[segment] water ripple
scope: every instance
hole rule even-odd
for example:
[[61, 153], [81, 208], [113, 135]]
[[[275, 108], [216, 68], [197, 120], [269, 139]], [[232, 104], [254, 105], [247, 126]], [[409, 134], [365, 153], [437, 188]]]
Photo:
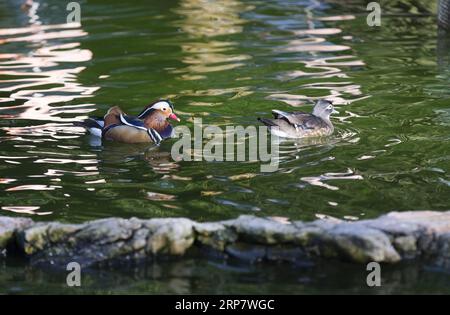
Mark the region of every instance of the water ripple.
[[[1, 87], [0, 92], [10, 92], [9, 97], [0, 99], [0, 105], [4, 102], [5, 106], [0, 107], [0, 117], [6, 119], [10, 118], [19, 119], [65, 122], [72, 121], [93, 110], [92, 104], [74, 104], [57, 106], [51, 104], [66, 103], [82, 98], [90, 97], [99, 87], [87, 87], [77, 82], [77, 75], [86, 68], [82, 66], [69, 67], [73, 64], [78, 64], [91, 60], [92, 54], [88, 49], [79, 49], [80, 42], [51, 44], [49, 40], [60, 39], [73, 39], [88, 35], [81, 29], [79, 24], [37, 25], [33, 27], [0, 30], [0, 36], [33, 33], [28, 36], [0, 38], [0, 45], [16, 42], [34, 43], [33, 48], [26, 54], [0, 54], [0, 76], [5, 79], [0, 79]], [[10, 134], [21, 134], [23, 127], [4, 127], [3, 130]], [[66, 28], [70, 28], [70, 30], [59, 31]], [[14, 105], [6, 105], [13, 101]]]
[[[77, 39], [88, 36], [78, 23], [43, 25], [37, 13], [38, 3], [31, 1], [32, 5], [28, 11], [30, 26], [0, 29], [0, 49], [10, 49], [8, 53], [0, 52], [0, 130], [5, 134], [0, 134], [0, 142], [14, 142], [11, 152], [3, 151], [0, 160], [0, 170], [4, 169], [5, 164], [10, 165], [7, 173], [16, 172], [20, 173], [20, 180], [3, 178], [0, 182], [8, 187], [3, 191], [9, 193], [2, 201], [2, 210], [23, 214], [38, 215], [49, 215], [52, 211], [39, 211], [41, 204], [46, 202], [36, 196], [57, 190], [63, 190], [64, 186], [49, 184], [48, 182], [60, 182], [63, 174], [71, 174], [77, 176], [87, 176], [98, 175], [98, 171], [91, 171], [43, 169], [37, 165], [98, 165], [95, 155], [78, 154], [78, 158], [73, 158], [73, 150], [76, 146], [60, 146], [58, 151], [51, 147], [29, 150], [37, 147], [29, 144], [56, 143], [60, 141], [78, 138], [82, 131], [72, 127], [71, 122], [83, 118], [88, 113], [94, 110], [93, 104], [84, 103], [76, 104], [81, 99], [92, 97], [99, 87], [85, 86], [78, 82], [78, 75], [87, 68], [82, 65], [91, 60], [93, 55], [90, 50], [81, 48]], [[37, 195], [28, 201], [18, 196], [28, 191], [36, 191]], [[28, 180], [43, 181], [39, 183], [21, 183]], [[39, 205], [27, 205], [27, 202]]]
[[364, 178], [360, 175], [349, 169], [345, 172], [341, 172], [327, 173], [317, 176], [307, 177], [302, 177], [301, 180], [311, 185], [316, 186], [322, 187], [331, 190], [338, 190], [339, 188], [330, 184], [324, 182], [326, 181], [333, 180], [361, 180]]

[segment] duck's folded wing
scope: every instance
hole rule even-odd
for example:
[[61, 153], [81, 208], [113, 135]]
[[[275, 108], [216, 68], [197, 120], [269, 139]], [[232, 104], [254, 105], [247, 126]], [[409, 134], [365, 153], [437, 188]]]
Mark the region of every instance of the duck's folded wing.
[[306, 113], [302, 112], [293, 112], [289, 113], [277, 110], [273, 110], [272, 112], [276, 119], [281, 119], [286, 121], [292, 125], [296, 128], [300, 128], [305, 130], [310, 129], [316, 129], [321, 128], [326, 126], [326, 123], [322, 119], [311, 114]]
[[135, 117], [122, 114], [120, 114], [120, 120], [122, 124], [126, 125], [140, 129], [147, 129], [144, 125], [143, 121]]
[[145, 127], [144, 122], [141, 120], [135, 117], [121, 114], [120, 116], [120, 120], [122, 124], [139, 129], [144, 130], [146, 131], [152, 140], [155, 144], [159, 144], [162, 141], [163, 137], [154, 129]]
[[304, 112], [286, 112], [279, 110], [272, 110], [272, 113], [275, 119], [283, 119], [292, 124], [295, 124], [298, 119], [301, 119], [301, 116], [307, 115], [311, 115]]
[[299, 128], [306, 130], [319, 129], [327, 127], [327, 124], [320, 118], [310, 114], [306, 114], [304, 115], [297, 115], [294, 120], [293, 118], [293, 123], [294, 127]]

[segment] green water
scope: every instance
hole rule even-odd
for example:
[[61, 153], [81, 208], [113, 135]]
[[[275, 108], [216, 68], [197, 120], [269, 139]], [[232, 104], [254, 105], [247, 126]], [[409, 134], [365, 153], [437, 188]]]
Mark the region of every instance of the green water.
[[137, 267], [85, 270], [81, 271], [81, 287], [68, 287], [66, 283], [67, 272], [35, 268], [17, 261], [0, 264], [0, 269], [8, 272], [0, 272], [0, 292], [11, 294], [28, 294], [38, 292], [42, 294], [233, 294], [361, 294], [450, 294], [450, 275], [424, 270], [416, 265], [382, 266], [381, 287], [367, 287], [366, 280], [368, 273], [363, 266], [358, 266], [336, 262], [332, 264], [270, 264], [255, 265], [211, 259], [203, 260], [185, 258], [180, 261], [160, 261]]
[[[182, 216], [202, 221], [232, 218], [242, 214], [288, 217], [294, 219], [313, 220], [319, 213], [349, 219], [371, 218], [393, 210], [448, 210], [450, 188], [449, 105], [450, 61], [449, 36], [438, 34], [432, 1], [391, 1], [382, 4], [383, 14], [381, 27], [369, 27], [366, 23], [365, 1], [327, 2], [305, 1], [209, 1], [205, 0], [155, 1], [81, 1], [81, 24], [66, 25], [65, 1], [47, 0], [37, 1], [27, 10], [20, 9], [20, 1], [7, 0], [0, 3], [0, 215], [30, 216], [36, 220], [54, 220], [76, 222], [112, 216], [144, 218]], [[160, 148], [112, 143], [100, 143], [71, 123], [91, 115], [102, 115], [111, 105], [118, 105], [129, 113], [137, 113], [147, 104], [157, 98], [171, 98], [183, 125], [193, 128], [193, 117], [202, 118], [204, 123], [218, 126], [257, 125], [256, 117], [269, 116], [271, 109], [310, 111], [316, 98], [332, 99], [340, 113], [332, 119], [337, 131], [330, 138], [307, 144], [282, 143], [281, 163], [277, 172], [261, 173], [258, 162], [176, 162], [170, 158], [170, 149], [175, 140], [164, 142]]]

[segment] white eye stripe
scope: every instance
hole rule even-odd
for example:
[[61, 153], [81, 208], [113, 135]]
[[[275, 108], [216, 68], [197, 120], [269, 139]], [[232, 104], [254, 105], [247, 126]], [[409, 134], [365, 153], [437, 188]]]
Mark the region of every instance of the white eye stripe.
[[162, 108], [170, 107], [170, 104], [166, 101], [160, 101], [156, 103], [150, 108], [157, 109], [164, 109]]
[[166, 101], [160, 101], [156, 103], [150, 107], [149, 107], [143, 111], [136, 117], [141, 118], [142, 118], [147, 115], [150, 111], [157, 109], [166, 110], [168, 106], [169, 107], [172, 108], [171, 104]]

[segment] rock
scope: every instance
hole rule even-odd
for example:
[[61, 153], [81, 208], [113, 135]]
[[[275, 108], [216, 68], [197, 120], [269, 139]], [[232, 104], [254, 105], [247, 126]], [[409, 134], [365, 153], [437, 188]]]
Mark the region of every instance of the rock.
[[411, 235], [408, 235], [404, 236], [399, 236], [394, 239], [393, 244], [397, 251], [399, 251], [403, 257], [412, 258], [417, 255], [417, 240], [415, 236]]
[[130, 220], [123, 219], [117, 218], [110, 218], [89, 222], [83, 226], [76, 235], [78, 242], [88, 243], [107, 244], [116, 242], [120, 240], [126, 240], [132, 237], [133, 231], [139, 229], [141, 225], [140, 221], [134, 219]]
[[408, 211], [398, 212], [394, 211], [380, 217], [382, 218], [385, 217], [391, 219], [396, 219], [400, 221], [407, 222], [413, 222], [420, 223], [426, 225], [431, 228], [434, 228], [436, 232], [450, 231], [450, 211]]
[[360, 221], [355, 223], [362, 226], [379, 230], [385, 233], [390, 236], [398, 236], [411, 235], [416, 234], [421, 232], [423, 228], [420, 224], [413, 222], [406, 222], [394, 217], [380, 216], [382, 217], [372, 220], [366, 220]]
[[389, 239], [385, 234], [378, 230], [360, 226], [350, 223], [343, 223], [337, 225], [328, 232], [329, 237], [327, 243], [336, 247], [338, 255], [340, 254], [352, 261], [361, 263], [376, 262], [386, 262], [391, 263], [400, 261], [401, 257], [393, 247]]
[[[450, 212], [410, 211], [406, 212], [393, 212], [375, 219], [350, 222], [337, 220], [323, 219], [310, 222], [290, 222], [252, 216], [241, 216], [236, 219], [218, 222], [199, 223], [183, 218], [165, 218], [148, 220], [112, 218], [93, 221], [80, 224], [64, 224], [55, 222], [35, 223], [31, 219], [0, 217], [0, 252], [12, 251], [29, 258], [32, 264], [43, 264], [64, 267], [69, 261], [76, 261], [84, 266], [108, 264], [115, 262], [136, 262], [158, 256], [181, 256], [194, 246], [206, 247], [221, 255], [252, 262], [267, 261], [287, 261], [292, 262], [307, 261], [311, 258], [340, 259], [358, 263], [376, 262], [395, 263], [409, 259], [414, 259], [450, 270]], [[208, 251], [197, 251], [196, 254]]]
[[226, 227], [230, 227], [232, 229], [239, 235], [239, 239], [265, 244], [289, 243], [294, 241], [299, 230], [292, 224], [284, 224], [268, 219], [251, 216], [243, 215], [234, 220], [226, 221], [222, 222]]
[[194, 225], [194, 229], [197, 235], [196, 239], [200, 244], [211, 247], [214, 249], [221, 251], [224, 251], [226, 245], [232, 243], [236, 242], [238, 235], [230, 228], [226, 227], [222, 224], [218, 223], [198, 223]]
[[137, 260], [147, 258], [157, 254], [176, 255], [182, 255], [194, 242], [193, 222], [187, 219], [155, 219], [146, 221], [133, 218], [129, 220], [117, 218], [110, 218], [89, 222], [79, 225], [52, 223], [39, 223], [25, 229], [19, 233], [18, 242], [24, 254], [30, 256], [33, 264], [44, 264], [50, 261], [56, 264], [65, 264], [68, 259], [81, 263], [85, 266], [101, 263], [113, 260]]
[[47, 231], [49, 227], [49, 224], [39, 223], [26, 229], [19, 233], [19, 244], [23, 250], [27, 255], [31, 255], [46, 248], [49, 242], [48, 239]]
[[[319, 226], [321, 225], [314, 223], [312, 224], [304, 225], [296, 232], [296, 236], [294, 240], [294, 243], [299, 245], [305, 248], [309, 248], [310, 252], [318, 244], [325, 234], [325, 229]], [[295, 224], [298, 226], [298, 223]]]
[[31, 219], [23, 218], [1, 217], [0, 218], [0, 251], [5, 248], [14, 241], [14, 235], [17, 230], [20, 230], [29, 226], [34, 222]]
[[53, 223], [48, 226], [47, 233], [48, 240], [52, 243], [55, 243], [68, 241], [69, 238], [81, 229], [81, 225]]
[[440, 267], [446, 270], [450, 270], [450, 233], [445, 233], [441, 235], [440, 236], [437, 242], [438, 242], [437, 249], [437, 254], [434, 262], [436, 266]]
[[194, 242], [194, 230], [193, 228], [194, 222], [190, 220], [182, 218], [175, 219], [153, 219], [146, 222], [145, 226], [150, 228], [151, 234], [147, 242], [147, 252], [154, 254], [163, 253], [161, 254], [182, 255]]
[[438, 247], [436, 240], [442, 235], [450, 232], [450, 211], [443, 212], [425, 211], [407, 211], [403, 212], [391, 212], [376, 219], [357, 222], [360, 224], [383, 231], [390, 237], [394, 245], [399, 251], [405, 259], [410, 259], [416, 257], [429, 258], [437, 255]]

